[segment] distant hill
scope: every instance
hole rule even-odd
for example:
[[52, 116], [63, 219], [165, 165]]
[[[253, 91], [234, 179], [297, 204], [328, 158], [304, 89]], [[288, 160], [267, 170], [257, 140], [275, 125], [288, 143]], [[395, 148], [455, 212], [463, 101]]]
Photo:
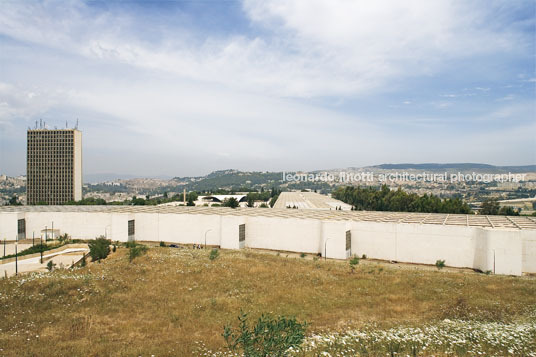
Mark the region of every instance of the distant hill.
[[100, 173], [96, 174], [84, 174], [84, 183], [99, 183], [107, 181], [112, 181], [121, 179], [123, 180], [127, 179], [142, 178], [149, 178], [168, 179], [171, 177], [167, 176], [153, 176], [133, 175], [129, 174], [109, 173]]
[[387, 170], [430, 170], [428, 171], [444, 170], [453, 171], [451, 170], [483, 172], [505, 173], [509, 172], [513, 173], [530, 172], [536, 172], [536, 165], [512, 166], [496, 166], [487, 164], [473, 163], [447, 163], [443, 164], [437, 163], [425, 163], [421, 164], [404, 163], [400, 164], [383, 164], [370, 167]]
[[268, 187], [279, 186], [282, 176], [282, 172], [244, 172], [230, 169], [226, 170], [215, 171], [205, 176], [193, 177], [175, 177], [173, 180], [179, 183], [186, 183], [186, 188], [192, 190], [200, 191], [209, 190], [213, 190], [217, 188], [223, 188], [227, 189], [245, 187], [252, 187], [264, 185]]

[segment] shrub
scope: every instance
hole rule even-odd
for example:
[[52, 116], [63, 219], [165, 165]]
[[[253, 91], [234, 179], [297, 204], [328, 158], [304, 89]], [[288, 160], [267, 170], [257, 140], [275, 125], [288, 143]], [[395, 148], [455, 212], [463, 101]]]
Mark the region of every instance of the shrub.
[[300, 256], [301, 258], [305, 258], [306, 254], [305, 253], [301, 253]]
[[166, 247], [166, 246], [165, 242], [161, 241], [160, 242], [159, 246], [162, 247]]
[[47, 268], [50, 273], [54, 268], [55, 268], [56, 264], [55, 265], [51, 259], [47, 264]]
[[93, 261], [99, 261], [106, 258], [110, 252], [110, 247], [111, 241], [102, 236], [101, 236], [93, 240], [88, 243], [89, 249], [89, 254]]
[[117, 247], [114, 243], [112, 250], [114, 252], [116, 252]]
[[219, 255], [219, 253], [218, 249], [214, 248], [215, 249], [212, 249], [209, 255], [209, 259], [211, 260], [215, 260]]
[[87, 264], [86, 257], [85, 253], [82, 258], [80, 266], [83, 267], [85, 267]]
[[61, 246], [62, 245], [68, 243], [70, 239], [69, 238], [68, 234], [66, 232], [64, 235], [60, 235], [58, 238], [58, 240]]
[[356, 265], [360, 264], [359, 263], [359, 258], [357, 256], [353, 256], [350, 260], [349, 262], [352, 273], [355, 271]]
[[128, 241], [123, 244], [126, 248], [131, 248], [136, 246], [137, 245], [136, 241]]
[[[37, 244], [26, 249], [21, 251], [18, 251], [17, 256], [21, 257], [21, 256], [38, 253], [42, 251], [44, 252], [45, 251], [59, 247], [56, 245], [49, 245], [42, 243], [44, 244]], [[7, 255], [0, 257], [0, 260], [15, 257], [15, 254], [9, 254], [11, 255]]]
[[367, 255], [365, 254], [363, 254], [361, 258], [361, 259], [365, 259], [363, 260], [367, 259]]
[[140, 256], [146, 253], [148, 249], [148, 247], [144, 245], [138, 244], [135, 245], [130, 247], [129, 250], [129, 262], [132, 262], [135, 258]]
[[228, 325], [224, 326], [223, 336], [229, 349], [236, 352], [242, 352], [244, 356], [256, 357], [273, 356], [284, 356], [288, 348], [300, 346], [304, 340], [307, 323], [300, 323], [293, 317], [278, 316], [277, 318], [270, 315], [261, 315], [255, 326], [248, 327], [247, 314], [242, 311], [238, 318], [239, 322], [239, 326], [234, 329]]
[[435, 264], [435, 265], [438, 269], [439, 270], [440, 270], [445, 267], [445, 260], [437, 260]]

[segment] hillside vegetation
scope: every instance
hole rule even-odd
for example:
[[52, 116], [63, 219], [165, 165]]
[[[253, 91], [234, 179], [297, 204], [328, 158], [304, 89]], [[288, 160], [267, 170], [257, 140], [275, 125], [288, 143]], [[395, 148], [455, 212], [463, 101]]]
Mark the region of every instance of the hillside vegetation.
[[[209, 351], [224, 351], [223, 325], [236, 323], [241, 309], [253, 320], [265, 312], [278, 316], [294, 316], [299, 322], [307, 322], [307, 351], [295, 355], [312, 356], [319, 352], [311, 344], [318, 334], [334, 340], [350, 337], [344, 344], [351, 346], [356, 337], [348, 332], [357, 329], [378, 334], [384, 330], [410, 328], [431, 329], [437, 333], [441, 328], [466, 330], [465, 325], [449, 325], [445, 319], [484, 326], [494, 331], [511, 330], [524, 336], [512, 338], [517, 347], [484, 346], [484, 351], [503, 355], [510, 348], [533, 348], [525, 339], [535, 337], [534, 313], [536, 304], [536, 279], [529, 277], [515, 277], [484, 275], [466, 271], [393, 265], [364, 260], [350, 268], [348, 262], [314, 260], [310, 257], [288, 256], [249, 251], [221, 251], [217, 254], [202, 250], [153, 247], [147, 253], [129, 262], [128, 249], [120, 248], [103, 261], [80, 268], [21, 276], [0, 281], [0, 301], [3, 316], [0, 320], [0, 354], [10, 356], [57, 355], [80, 356], [164, 356], [197, 355]], [[402, 348], [385, 344], [374, 347], [383, 349]], [[329, 345], [323, 349], [334, 352], [338, 345]]]
[[401, 189], [392, 190], [386, 185], [382, 185], [379, 189], [374, 187], [355, 187], [351, 186], [339, 187], [332, 193], [332, 197], [351, 205], [357, 210], [382, 211], [413, 212], [467, 214], [472, 212], [468, 204], [459, 198], [448, 198], [442, 199], [431, 194], [419, 195], [415, 193], [408, 193]]

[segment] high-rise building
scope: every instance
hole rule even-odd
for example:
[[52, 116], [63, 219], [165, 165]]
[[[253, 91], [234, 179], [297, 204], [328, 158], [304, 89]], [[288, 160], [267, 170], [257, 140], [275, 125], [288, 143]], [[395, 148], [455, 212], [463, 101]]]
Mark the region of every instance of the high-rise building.
[[51, 130], [45, 128], [29, 129], [27, 133], [27, 205], [39, 204], [60, 205], [69, 201], [82, 199], [82, 132], [76, 129], [57, 129]]

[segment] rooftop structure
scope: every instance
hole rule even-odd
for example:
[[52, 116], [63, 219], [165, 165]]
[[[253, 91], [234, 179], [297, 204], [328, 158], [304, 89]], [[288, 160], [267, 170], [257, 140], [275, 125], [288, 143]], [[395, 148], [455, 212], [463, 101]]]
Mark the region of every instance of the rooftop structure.
[[334, 199], [329, 196], [320, 194], [313, 192], [282, 192], [274, 205], [274, 208], [289, 208], [308, 209], [331, 210], [335, 210], [339, 209], [344, 210], [351, 210], [351, 205], [345, 203], [339, 200]]
[[0, 214], [4, 212], [34, 212], [95, 213], [122, 213], [185, 214], [239, 216], [311, 219], [327, 221], [362, 221], [366, 222], [428, 224], [434, 225], [476, 227], [494, 229], [536, 230], [536, 217], [524, 216], [475, 215], [455, 214], [400, 212], [372, 211], [306, 210], [278, 209], [261, 208], [257, 209], [247, 208], [206, 207], [200, 206], [193, 207], [181, 206], [133, 206], [121, 205], [99, 206], [90, 205], [78, 206], [74, 205], [60, 206], [49, 206], [0, 206]]

